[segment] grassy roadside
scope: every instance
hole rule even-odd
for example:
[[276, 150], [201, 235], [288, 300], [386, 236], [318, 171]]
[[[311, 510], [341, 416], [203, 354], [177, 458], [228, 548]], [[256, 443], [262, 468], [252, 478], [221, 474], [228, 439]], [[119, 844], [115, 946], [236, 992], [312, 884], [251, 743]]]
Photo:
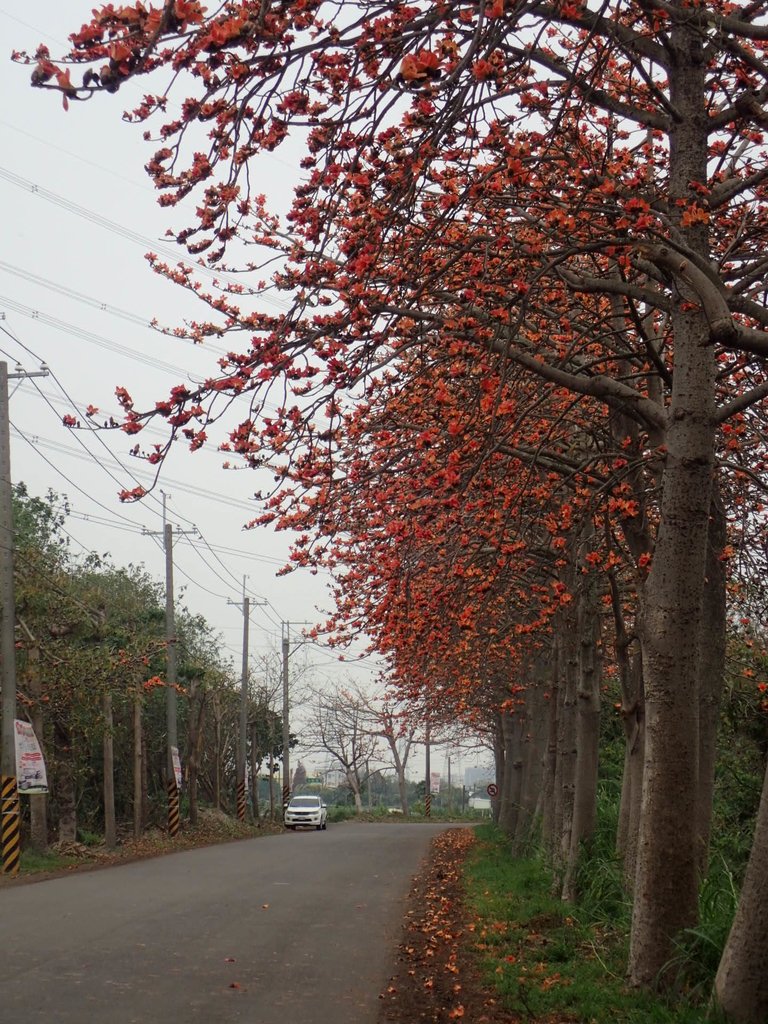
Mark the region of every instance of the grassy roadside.
[[543, 862], [536, 859], [512, 859], [504, 835], [489, 825], [476, 829], [477, 841], [470, 850], [464, 866], [464, 882], [475, 956], [485, 984], [497, 992], [500, 1006], [524, 1021], [570, 1024], [701, 1024], [706, 1018], [705, 1010], [680, 996], [673, 1006], [653, 996], [629, 989], [623, 980], [627, 951], [628, 918], [620, 913], [599, 921], [587, 910], [552, 898], [552, 876]]
[[91, 870], [200, 847], [282, 832], [282, 826], [266, 822], [259, 826], [249, 823], [242, 823], [220, 812], [206, 810], [201, 812], [199, 824], [194, 827], [183, 821], [180, 833], [172, 838], [164, 829], [150, 828], [137, 840], [127, 836], [122, 837], [115, 850], [107, 850], [100, 836], [85, 834], [84, 840], [51, 847], [46, 853], [38, 853], [31, 849], [22, 849], [19, 875], [15, 878], [0, 874], [0, 887], [16, 885], [68, 874], [82, 870]]

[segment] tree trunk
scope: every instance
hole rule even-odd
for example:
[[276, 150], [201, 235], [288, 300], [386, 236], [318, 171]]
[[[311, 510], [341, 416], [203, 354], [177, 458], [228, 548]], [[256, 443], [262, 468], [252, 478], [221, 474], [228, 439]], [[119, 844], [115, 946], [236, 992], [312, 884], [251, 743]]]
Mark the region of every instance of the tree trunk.
[[504, 798], [505, 760], [506, 755], [503, 732], [503, 712], [497, 711], [494, 717], [494, 730], [493, 739], [496, 793], [491, 799], [491, 812], [494, 823], [499, 824], [502, 802]]
[[105, 692], [102, 697], [103, 723], [103, 785], [104, 807], [105, 842], [107, 850], [115, 850], [117, 843], [115, 809], [114, 776], [114, 727], [112, 697], [111, 693]]
[[214, 805], [217, 810], [221, 810], [222, 788], [222, 752], [221, 748], [222, 742], [222, 732], [221, 711], [220, 702], [216, 693], [213, 700], [214, 728]]
[[77, 805], [75, 781], [75, 768], [71, 734], [67, 727], [58, 720], [54, 725], [54, 744], [56, 756], [56, 793], [58, 808], [58, 842], [75, 842], [77, 837]]
[[520, 797], [521, 775], [521, 726], [519, 713], [505, 710], [501, 712], [501, 723], [504, 746], [504, 769], [499, 804], [499, 815], [498, 824], [508, 836], [513, 837], [517, 822]]
[[600, 716], [600, 688], [602, 676], [601, 627], [596, 582], [593, 576], [587, 574], [584, 586], [579, 588], [577, 617], [578, 675], [576, 722], [576, 760], [573, 817], [562, 896], [564, 900], [576, 901], [575, 879], [582, 843], [593, 835], [596, 821]]
[[143, 702], [143, 689], [140, 680], [134, 693], [133, 704], [133, 834], [135, 839], [139, 839], [142, 835], [144, 822], [144, 760], [142, 718]]
[[[31, 716], [31, 723], [45, 761], [44, 728], [44, 719], [42, 707], [42, 688], [40, 676], [40, 648], [33, 642], [27, 652], [29, 694], [32, 701]], [[29, 796], [30, 804], [30, 843], [32, 848], [38, 852], [44, 853], [48, 847], [47, 806], [47, 794], [33, 794]]]
[[624, 877], [627, 891], [633, 894], [637, 865], [637, 856], [645, 749], [644, 706], [642, 676], [642, 660], [639, 653], [633, 661], [633, 671], [637, 678], [631, 707], [622, 715], [625, 732], [625, 758], [619, 822], [619, 832], [617, 836], [617, 851], [623, 858]]
[[699, 663], [699, 764], [697, 802], [698, 824], [698, 860], [700, 877], [707, 872], [713, 803], [717, 736], [725, 671], [726, 643], [726, 571], [721, 556], [726, 543], [726, 526], [725, 513], [717, 485], [713, 483], [713, 492], [709, 524], [705, 583], [702, 612]]
[[258, 755], [257, 732], [255, 726], [251, 726], [251, 733], [250, 758], [250, 780], [252, 815], [257, 824], [261, 825], [261, 817], [259, 801], [259, 775], [261, 764], [258, 760]]
[[753, 843], [737, 910], [715, 979], [715, 1001], [733, 1024], [764, 1024], [768, 1019], [768, 768], [765, 776]]
[[520, 797], [520, 808], [517, 820], [514, 838], [514, 848], [517, 853], [525, 846], [535, 825], [536, 808], [542, 788], [548, 727], [547, 702], [544, 697], [546, 690], [546, 684], [542, 677], [542, 667], [541, 660], [537, 659], [534, 665], [533, 673], [525, 692], [525, 726], [521, 751], [522, 775]]
[[555, 839], [555, 786], [556, 778], [559, 694], [557, 644], [554, 643], [552, 653], [552, 680], [549, 688], [547, 741], [543, 767], [543, 777], [539, 805], [537, 813], [542, 823], [542, 840], [551, 853], [553, 843]]
[[[674, 935], [696, 923], [698, 911], [699, 828], [696, 797], [699, 778], [699, 630], [691, 628], [700, 622], [706, 564], [714, 443], [715, 352], [700, 300], [682, 271], [675, 276], [676, 298], [671, 311], [675, 361], [666, 435], [666, 458], [657, 541], [644, 593], [642, 637], [646, 719], [644, 776], [629, 960], [630, 984], [652, 986], [672, 952]], [[680, 211], [696, 198], [695, 185], [707, 183], [707, 155], [705, 67], [698, 28], [680, 21], [671, 31], [670, 44], [674, 52], [669, 74], [669, 95], [677, 116], [670, 120], [670, 206], [683, 242], [707, 259], [707, 225], [680, 225]]]
[[139, 803], [141, 810], [141, 825], [142, 831], [146, 828], [149, 816], [149, 754], [146, 734], [142, 731], [141, 744], [141, 799]]
[[576, 764], [577, 752], [576, 743], [578, 672], [578, 659], [576, 643], [575, 623], [569, 615], [560, 625], [562, 658], [563, 684], [560, 689], [561, 699], [559, 714], [558, 749], [558, 771], [556, 778], [557, 833], [553, 849], [558, 866], [565, 866], [570, 848], [573, 820], [576, 780]]
[[[615, 651], [621, 694], [620, 712], [625, 736], [625, 753], [616, 843], [616, 851], [623, 860], [625, 882], [628, 891], [633, 893], [634, 887], [644, 756], [644, 700], [641, 649], [631, 656], [630, 647], [635, 637], [629, 635], [626, 628], [622, 600], [615, 574], [610, 572], [609, 577], [615, 633]], [[643, 547], [634, 548], [642, 553]]]
[[363, 805], [360, 784], [356, 774], [353, 769], [344, 769], [348, 784], [353, 794], [355, 807], [356, 816], [362, 814], [363, 809]]

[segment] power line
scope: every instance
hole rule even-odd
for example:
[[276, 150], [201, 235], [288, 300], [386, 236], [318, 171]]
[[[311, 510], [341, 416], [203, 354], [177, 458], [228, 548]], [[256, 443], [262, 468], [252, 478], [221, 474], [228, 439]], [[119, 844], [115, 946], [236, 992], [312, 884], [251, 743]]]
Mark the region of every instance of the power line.
[[100, 311], [127, 321], [152, 331], [167, 339], [181, 341], [220, 355], [227, 355], [227, 349], [207, 342], [202, 346], [191, 338], [175, 333], [173, 330], [157, 326], [153, 318], [145, 317], [135, 313], [93, 298], [81, 292], [0, 260], [0, 270], [33, 284], [43, 287], [48, 291], [53, 291]]
[[127, 357], [132, 362], [142, 363], [153, 368], [178, 375], [184, 369], [177, 364], [173, 364], [142, 353], [90, 331], [76, 326], [51, 315], [26, 305], [6, 296], [0, 295], [0, 304], [15, 312], [78, 338], [103, 349]]
[[[83, 207], [20, 176], [4, 167], [0, 167], [0, 178], [19, 188], [32, 193], [46, 201], [142, 247], [164, 256], [180, 267], [185, 265], [179, 251], [140, 234], [95, 212]], [[215, 281], [230, 279], [231, 283], [243, 284], [226, 271], [208, 267], [203, 262], [190, 262], [189, 267], [193, 271], [207, 276]], [[281, 309], [289, 309], [288, 303], [282, 302], [263, 292], [249, 294]]]

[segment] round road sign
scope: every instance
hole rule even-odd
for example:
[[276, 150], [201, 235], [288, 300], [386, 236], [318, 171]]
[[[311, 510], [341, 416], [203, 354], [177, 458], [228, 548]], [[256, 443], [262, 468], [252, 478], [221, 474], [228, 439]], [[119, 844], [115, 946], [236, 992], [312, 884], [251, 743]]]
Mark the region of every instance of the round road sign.
[[494, 797], [498, 795], [498, 785], [492, 783], [487, 786], [486, 792], [490, 797]]

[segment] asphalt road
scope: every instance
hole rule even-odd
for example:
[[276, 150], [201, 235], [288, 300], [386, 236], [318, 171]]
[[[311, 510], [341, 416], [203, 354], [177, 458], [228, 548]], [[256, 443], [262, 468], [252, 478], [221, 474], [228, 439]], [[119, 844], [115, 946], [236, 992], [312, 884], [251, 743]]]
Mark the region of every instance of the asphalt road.
[[346, 824], [330, 825], [325, 832], [301, 831], [183, 852], [151, 860], [0, 890], [0, 1023], [7, 1024], [235, 1024], [376, 1024], [380, 994], [392, 972], [410, 882], [428, 851], [429, 841], [443, 826], [420, 824]]

